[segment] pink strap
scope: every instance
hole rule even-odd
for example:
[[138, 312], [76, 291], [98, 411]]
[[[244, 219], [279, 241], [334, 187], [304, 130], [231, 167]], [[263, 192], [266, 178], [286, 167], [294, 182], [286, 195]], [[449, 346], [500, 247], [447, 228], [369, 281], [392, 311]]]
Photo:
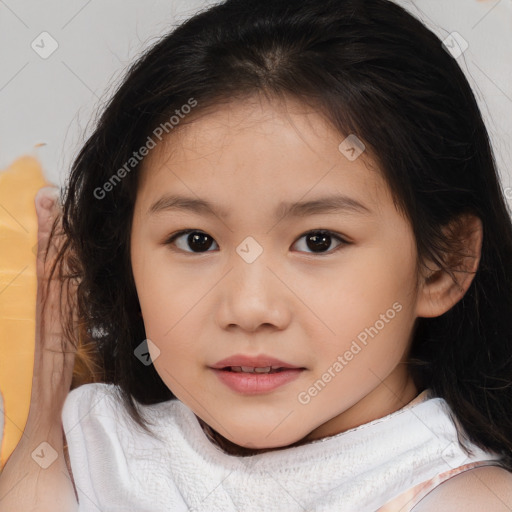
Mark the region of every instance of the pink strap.
[[489, 460], [470, 463], [451, 469], [439, 474], [434, 477], [411, 488], [397, 496], [378, 509], [377, 512], [410, 512], [415, 505], [436, 487], [447, 480], [461, 473], [477, 467], [486, 466], [500, 466], [500, 462], [496, 460]]

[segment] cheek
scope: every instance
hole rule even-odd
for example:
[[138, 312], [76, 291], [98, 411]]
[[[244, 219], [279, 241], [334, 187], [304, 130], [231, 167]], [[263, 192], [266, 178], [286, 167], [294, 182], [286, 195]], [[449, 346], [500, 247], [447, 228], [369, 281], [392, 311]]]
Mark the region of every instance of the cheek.
[[[201, 323], [194, 315], [194, 307], [203, 293], [195, 293], [191, 286], [187, 286], [182, 277], [159, 272], [151, 272], [151, 276], [146, 276], [146, 282], [144, 295], [141, 299], [141, 307], [147, 337], [158, 347], [158, 357], [152, 358], [155, 369], [165, 383], [178, 398], [184, 400], [188, 397], [183, 396], [183, 390], [196, 390], [199, 379], [197, 362], [201, 359], [202, 350], [199, 344]], [[188, 292], [175, 293], [177, 285], [181, 289]]]
[[[412, 258], [384, 253], [375, 249], [363, 253], [359, 252], [353, 260], [348, 260], [342, 269], [336, 273], [336, 279], [326, 279], [324, 287], [310, 287], [317, 292], [307, 295], [321, 321], [318, 325], [316, 338], [322, 341], [318, 346], [318, 354], [333, 359], [346, 353], [348, 358], [357, 359], [364, 367], [379, 361], [385, 364], [392, 359], [400, 359], [407, 345], [414, 321], [411, 283], [414, 273], [414, 263]], [[318, 337], [319, 329], [323, 334]]]
[[195, 324], [190, 323], [190, 314], [201, 295], [200, 290], [194, 290], [200, 285], [183, 272], [177, 273], [158, 254], [155, 258], [155, 252], [132, 250], [132, 268], [147, 338], [153, 343], [155, 348], [150, 351], [154, 366], [164, 382], [170, 387], [174, 384], [172, 377], [180, 382], [186, 377], [180, 373], [187, 365], [186, 361], [193, 359], [194, 344], [189, 341], [198, 338], [191, 330]]
[[204, 283], [190, 272], [170, 263], [170, 258], [166, 256], [165, 248], [155, 250], [132, 250], [132, 266], [136, 288], [148, 337], [165, 342], [168, 337], [173, 336], [180, 325], [187, 322], [187, 316], [204, 293]]

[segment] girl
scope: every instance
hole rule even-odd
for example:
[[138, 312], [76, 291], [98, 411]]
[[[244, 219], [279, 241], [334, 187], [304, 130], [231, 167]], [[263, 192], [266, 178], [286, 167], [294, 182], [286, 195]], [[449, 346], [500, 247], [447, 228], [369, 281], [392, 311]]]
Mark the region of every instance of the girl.
[[[73, 165], [61, 210], [40, 210], [42, 248], [52, 223], [49, 248], [41, 260], [41, 308], [31, 411], [24, 438], [6, 466], [0, 484], [4, 503], [18, 505], [36, 497], [39, 510], [122, 511], [255, 510], [409, 511], [512, 510], [512, 227], [483, 120], [465, 75], [438, 38], [402, 8], [387, 0], [229, 0], [198, 13], [156, 44], [132, 66]], [[89, 363], [100, 369], [99, 381], [68, 387], [76, 347], [90, 352]], [[40, 456], [57, 458], [36, 471], [30, 454], [44, 442]], [[70, 458], [66, 469], [60, 421], [60, 410]], [[66, 302], [56, 301], [64, 283]]]

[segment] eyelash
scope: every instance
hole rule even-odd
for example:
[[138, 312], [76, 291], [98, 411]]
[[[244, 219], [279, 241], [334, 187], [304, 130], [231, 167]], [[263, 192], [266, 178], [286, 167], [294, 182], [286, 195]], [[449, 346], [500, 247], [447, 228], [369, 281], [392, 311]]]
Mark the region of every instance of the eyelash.
[[[316, 253], [314, 252], [305, 252], [308, 254], [322, 256], [332, 254], [350, 243], [338, 234], [332, 231], [323, 229], [313, 229], [315, 230], [310, 230], [302, 234], [294, 243], [294, 244], [306, 235], [314, 234], [327, 235], [334, 239], [338, 240], [341, 243], [335, 248], [325, 252]], [[204, 234], [214, 240], [213, 237], [202, 231], [197, 229], [185, 229], [187, 230], [182, 230], [173, 234], [163, 242], [163, 245], [173, 245], [176, 239], [184, 235], [195, 233]], [[208, 250], [203, 252], [185, 251], [181, 249], [173, 247], [172, 250], [183, 253], [194, 254], [200, 255], [201, 254], [205, 254], [212, 251]]]

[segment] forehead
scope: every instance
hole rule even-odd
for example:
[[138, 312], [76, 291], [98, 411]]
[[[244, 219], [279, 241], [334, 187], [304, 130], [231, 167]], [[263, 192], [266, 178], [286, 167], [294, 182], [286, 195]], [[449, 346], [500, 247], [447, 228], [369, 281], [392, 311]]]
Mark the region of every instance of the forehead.
[[[140, 191], [153, 196], [172, 187], [194, 193], [201, 191], [218, 195], [228, 188], [249, 195], [259, 187], [265, 186], [277, 194], [295, 199], [300, 195], [328, 192], [363, 192], [367, 200], [379, 203], [379, 194], [386, 193], [387, 186], [375, 162], [367, 148], [355, 159], [349, 159], [344, 152], [351, 141], [338, 133], [325, 119], [309, 106], [293, 100], [270, 102], [257, 97], [241, 101], [233, 101], [187, 117], [149, 153], [142, 163]], [[355, 149], [358, 153], [363, 148], [356, 143]]]

